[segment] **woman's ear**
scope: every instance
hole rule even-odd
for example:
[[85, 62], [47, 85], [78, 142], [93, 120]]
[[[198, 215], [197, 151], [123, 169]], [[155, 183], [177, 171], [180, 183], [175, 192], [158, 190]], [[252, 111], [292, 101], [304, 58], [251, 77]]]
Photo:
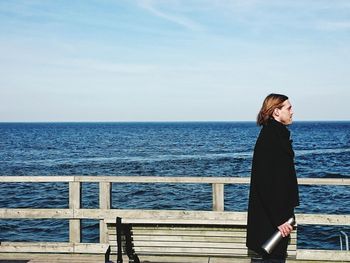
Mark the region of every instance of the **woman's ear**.
[[277, 108], [275, 108], [273, 112], [273, 117], [279, 117], [279, 109]]

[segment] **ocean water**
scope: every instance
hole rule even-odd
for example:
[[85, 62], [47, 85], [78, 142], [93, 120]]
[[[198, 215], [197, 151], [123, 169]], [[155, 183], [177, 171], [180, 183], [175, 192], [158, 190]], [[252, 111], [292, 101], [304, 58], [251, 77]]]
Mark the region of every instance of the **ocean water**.
[[[237, 176], [246, 177], [250, 175], [253, 148], [260, 129], [252, 122], [165, 122], [163, 123], [0, 123], [0, 176], [11, 175], [23, 176], [28, 175], [77, 175], [150, 176], [217, 176], [224, 177]], [[298, 177], [319, 178], [350, 178], [350, 122], [295, 122], [290, 128], [296, 157], [295, 162]], [[119, 184], [113, 183], [112, 208], [177, 209], [202, 210], [211, 210], [211, 185], [181, 184], [177, 185], [167, 184]], [[68, 208], [68, 183], [0, 183], [0, 208]], [[0, 219], [0, 241], [68, 241], [68, 220], [8, 220]], [[301, 204], [295, 211], [301, 213], [350, 214], [350, 188], [343, 186], [300, 186]], [[350, 235], [350, 228], [343, 226], [298, 226], [298, 248], [339, 249], [339, 231], [343, 230]], [[225, 211], [247, 211], [248, 185], [230, 185], [225, 187]], [[83, 183], [83, 208], [98, 208], [98, 185], [93, 183]], [[83, 242], [98, 242], [98, 223], [94, 220], [83, 220]]]

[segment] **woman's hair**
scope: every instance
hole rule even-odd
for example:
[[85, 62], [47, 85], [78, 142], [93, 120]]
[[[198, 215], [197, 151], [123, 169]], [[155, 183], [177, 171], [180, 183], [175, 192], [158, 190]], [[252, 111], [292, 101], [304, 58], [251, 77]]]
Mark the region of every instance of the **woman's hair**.
[[267, 96], [263, 102], [262, 106], [258, 114], [257, 119], [257, 123], [259, 126], [264, 125], [266, 125], [268, 120], [272, 117], [273, 113], [276, 108], [282, 108], [282, 105], [284, 101], [288, 100], [288, 97], [284, 95], [280, 94], [274, 94], [272, 93]]

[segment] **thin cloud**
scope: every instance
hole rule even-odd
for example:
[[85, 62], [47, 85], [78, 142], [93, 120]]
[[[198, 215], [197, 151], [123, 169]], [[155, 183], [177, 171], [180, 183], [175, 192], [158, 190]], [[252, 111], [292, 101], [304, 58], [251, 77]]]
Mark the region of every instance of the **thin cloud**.
[[138, 2], [140, 6], [150, 12], [156, 16], [172, 22], [192, 31], [203, 31], [204, 29], [201, 25], [195, 22], [194, 21], [183, 16], [179, 16], [170, 14], [162, 11], [158, 9], [158, 4], [156, 1], [148, 0], [142, 0]]
[[150, 64], [135, 64], [115, 63], [92, 59], [65, 59], [56, 61], [54, 65], [66, 68], [71, 68], [71, 67], [83, 70], [87, 70], [105, 72], [123, 74], [145, 74], [151, 72], [157, 71], [159, 69], [157, 66]]

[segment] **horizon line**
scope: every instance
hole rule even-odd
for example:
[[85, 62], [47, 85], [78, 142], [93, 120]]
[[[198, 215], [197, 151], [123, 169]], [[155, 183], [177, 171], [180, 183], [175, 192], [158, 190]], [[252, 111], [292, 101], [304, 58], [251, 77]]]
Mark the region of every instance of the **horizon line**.
[[[14, 123], [12, 124], [29, 123], [222, 123], [239, 122], [254, 123], [257, 121], [253, 120], [104, 120], [106, 121], [98, 120], [75, 120], [73, 121], [0, 121], [0, 124], [9, 124]], [[350, 120], [334, 119], [336, 120], [299, 120], [293, 121], [293, 123], [300, 122], [350, 122]]]

